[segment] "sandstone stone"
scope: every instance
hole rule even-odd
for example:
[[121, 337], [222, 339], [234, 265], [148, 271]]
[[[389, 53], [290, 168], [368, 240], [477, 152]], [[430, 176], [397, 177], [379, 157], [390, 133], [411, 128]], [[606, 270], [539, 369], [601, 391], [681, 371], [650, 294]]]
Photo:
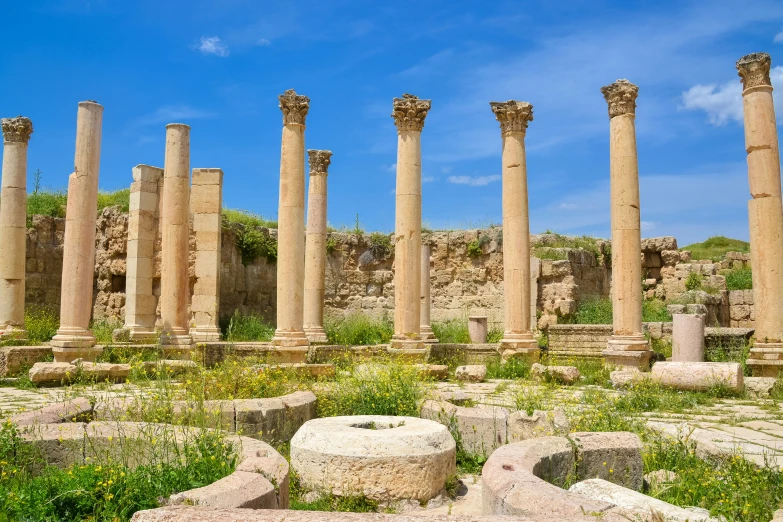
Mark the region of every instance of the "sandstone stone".
[[676, 314], [673, 318], [672, 351], [672, 360], [678, 362], [701, 362], [705, 360], [704, 344], [705, 315]]
[[482, 382], [486, 379], [487, 370], [485, 365], [464, 365], [456, 368], [455, 377], [458, 380], [468, 382]]
[[487, 457], [498, 447], [506, 443], [508, 437], [507, 433], [509, 413], [505, 408], [497, 407], [461, 407], [442, 401], [426, 401], [422, 406], [421, 417], [435, 421], [456, 431], [461, 449], [469, 454]]
[[773, 377], [743, 377], [744, 381], [745, 389], [751, 396], [759, 398], [768, 398], [776, 383], [777, 379]]
[[580, 377], [580, 373], [577, 367], [571, 366], [545, 366], [536, 362], [531, 368], [531, 377], [538, 379], [549, 379], [566, 384], [572, 384], [578, 381]]
[[511, 413], [508, 418], [508, 441], [512, 442], [546, 436], [565, 435], [569, 433], [570, 429], [570, 423], [564, 412], [558, 408], [552, 411], [543, 411], [535, 410], [531, 416], [525, 412], [519, 411]]
[[28, 376], [32, 383], [37, 384], [42, 384], [63, 383], [67, 382], [75, 376], [77, 372], [77, 367], [69, 363], [61, 362], [40, 362], [34, 364], [29, 371]]
[[641, 490], [643, 483], [643, 477], [642, 444], [638, 436], [629, 432], [616, 432], [602, 433], [581, 432], [571, 434], [570, 438], [575, 442], [577, 450], [577, 470], [579, 479], [600, 478], [637, 491]]
[[444, 380], [448, 378], [448, 365], [421, 364], [417, 364], [416, 366], [419, 371], [419, 375], [423, 377], [438, 380]]
[[277, 500], [274, 486], [261, 474], [240, 471], [236, 471], [231, 474], [207, 486], [172, 495], [170, 499], [171, 504], [203, 505], [218, 508], [277, 509]]
[[647, 252], [677, 251], [677, 242], [675, 237], [669, 236], [663, 236], [665, 237], [646, 238], [641, 241], [641, 250]]
[[651, 372], [651, 379], [663, 385], [682, 390], [704, 391], [717, 386], [724, 387], [733, 391], [740, 392], [744, 390], [742, 366], [738, 363], [698, 362], [658, 362], [653, 365]]

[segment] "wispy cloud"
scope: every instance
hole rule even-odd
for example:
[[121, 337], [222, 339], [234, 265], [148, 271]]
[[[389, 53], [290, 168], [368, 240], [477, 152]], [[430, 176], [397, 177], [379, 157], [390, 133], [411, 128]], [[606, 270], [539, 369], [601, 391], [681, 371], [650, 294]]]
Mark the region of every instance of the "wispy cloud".
[[562, 209], [563, 210], [575, 210], [579, 208], [579, 205], [572, 203], [566, 202], [564, 202], [560, 204], [558, 208]]
[[397, 165], [397, 163], [393, 163], [393, 164], [384, 167], [385, 170], [389, 172], [396, 173]]
[[435, 182], [437, 178], [436, 178], [433, 176], [423, 176], [421, 182], [424, 183], [430, 183]]
[[213, 55], [221, 57], [227, 57], [229, 54], [229, 47], [217, 36], [202, 36], [198, 44], [194, 44], [193, 48], [206, 55]]
[[134, 119], [129, 123], [128, 127], [132, 129], [156, 125], [178, 122], [186, 122], [190, 120], [211, 118], [215, 116], [215, 113], [199, 109], [186, 105], [168, 105], [160, 107], [153, 112]]
[[773, 39], [773, 42], [778, 43], [783, 43], [783, 30], [782, 30], [778, 33], [777, 33]]
[[462, 175], [460, 176], [448, 176], [448, 182], [455, 184], [462, 184], [472, 186], [485, 186], [494, 182], [500, 181], [501, 177], [500, 175], [479, 176], [470, 176]]
[[271, 45], [271, 41], [269, 39], [265, 38], [260, 38], [256, 43], [257, 46], [269, 46]]

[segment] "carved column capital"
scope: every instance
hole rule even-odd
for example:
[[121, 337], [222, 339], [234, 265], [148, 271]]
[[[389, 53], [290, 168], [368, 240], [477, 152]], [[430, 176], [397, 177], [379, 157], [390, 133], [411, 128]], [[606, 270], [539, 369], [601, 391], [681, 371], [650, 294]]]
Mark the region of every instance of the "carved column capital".
[[309, 108], [310, 99], [306, 96], [296, 94], [295, 90], [289, 89], [283, 94], [278, 96], [279, 100], [279, 106], [283, 114], [283, 125], [293, 124], [305, 126], [305, 121]]
[[31, 120], [26, 117], [19, 116], [14, 118], [3, 118], [0, 122], [5, 142], [18, 142], [27, 143], [29, 140], [33, 131], [33, 126]]
[[616, 116], [626, 114], [635, 115], [636, 99], [638, 95], [638, 86], [625, 79], [621, 79], [609, 85], [602, 87], [601, 90], [608, 104], [610, 119]]
[[321, 175], [319, 174], [328, 175], [328, 168], [331, 162], [332, 151], [326, 150], [311, 150], [306, 151], [308, 152], [310, 167], [310, 175]]
[[394, 118], [398, 131], [422, 131], [427, 114], [431, 107], [431, 100], [421, 100], [416, 96], [409, 94], [403, 94], [402, 98], [393, 98], [393, 112], [391, 116]]
[[766, 53], [753, 53], [742, 57], [736, 62], [736, 66], [743, 85], [743, 90], [750, 89], [756, 87], [767, 86], [771, 87], [770, 73], [771, 61], [770, 55]]
[[491, 109], [500, 123], [501, 132], [503, 136], [508, 134], [517, 132], [526, 133], [529, 122], [533, 120], [533, 107], [530, 103], [520, 101], [511, 100], [504, 102], [490, 102]]

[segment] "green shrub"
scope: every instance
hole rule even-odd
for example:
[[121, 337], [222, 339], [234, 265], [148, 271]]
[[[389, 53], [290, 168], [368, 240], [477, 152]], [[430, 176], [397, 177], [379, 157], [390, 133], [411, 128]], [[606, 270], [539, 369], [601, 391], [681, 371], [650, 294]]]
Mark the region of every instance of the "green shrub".
[[692, 255], [692, 259], [699, 260], [709, 260], [717, 261], [723, 258], [727, 252], [741, 252], [745, 253], [749, 252], [750, 243], [743, 241], [729, 238], [722, 236], [714, 236], [701, 243], [695, 243], [681, 248], [680, 250], [686, 251], [690, 251]]
[[[62, 190], [41, 190], [28, 194], [27, 203], [27, 214], [29, 218], [34, 215], [39, 215], [65, 218], [67, 199], [67, 193]], [[30, 223], [28, 218], [28, 224]]]
[[568, 259], [568, 254], [566, 249], [562, 248], [541, 247], [537, 247], [534, 251], [534, 256], [540, 259], [545, 260], [550, 260], [555, 261]]
[[697, 272], [693, 271], [688, 274], [685, 282], [685, 286], [686, 290], [691, 291], [701, 289], [703, 280], [703, 276]]
[[448, 344], [451, 343], [468, 344], [471, 342], [469, 334], [467, 319], [451, 319], [449, 320], [432, 322], [431, 326], [434, 334], [440, 343]]
[[642, 304], [642, 320], [645, 322], [668, 322], [672, 321], [672, 315], [668, 311], [666, 303], [659, 299], [645, 299]]
[[528, 377], [530, 372], [530, 364], [522, 359], [516, 358], [512, 358], [503, 363], [499, 358], [490, 361], [486, 364], [487, 372], [487, 378], [492, 379], [523, 379]]
[[105, 208], [113, 206], [119, 206], [122, 212], [129, 212], [130, 189], [121, 189], [113, 192], [100, 191], [98, 194], [98, 212], [101, 212]]
[[275, 327], [263, 318], [254, 314], [246, 315], [241, 314], [239, 310], [235, 310], [224, 330], [224, 337], [227, 342], [256, 342], [261, 341], [266, 342], [271, 341], [275, 331]]
[[483, 253], [482, 248], [479, 244], [477, 239], [467, 244], [467, 253], [469, 257], [475, 258], [480, 257]]
[[59, 327], [59, 319], [58, 310], [52, 307], [28, 306], [25, 310], [25, 327], [27, 331], [27, 336], [29, 343], [38, 344], [49, 342], [56, 333]]
[[271, 236], [256, 228], [244, 227], [239, 227], [237, 237], [237, 246], [239, 247], [242, 259], [244, 265], [250, 264], [258, 258], [264, 256], [269, 262], [276, 262], [277, 256], [277, 240]]
[[375, 260], [384, 260], [390, 256], [392, 251], [391, 239], [390, 239], [389, 235], [378, 232], [374, 232], [369, 235], [368, 242], [369, 249]]
[[324, 327], [329, 344], [344, 345], [375, 345], [388, 343], [394, 333], [393, 321], [386, 315], [376, 318], [368, 316], [360, 312], [356, 312], [341, 318], [330, 316], [325, 317]]
[[583, 298], [580, 303], [577, 312], [568, 316], [563, 317], [561, 322], [567, 324], [612, 324], [612, 303], [610, 298], [590, 297]]
[[728, 271], [725, 274], [727, 290], [747, 290], [752, 289], [752, 272], [751, 268], [737, 268]]
[[235, 223], [243, 225], [248, 228], [277, 228], [277, 221], [265, 219], [260, 215], [245, 210], [229, 209], [224, 208], [222, 211], [223, 220], [229, 224]]
[[329, 234], [326, 241], [326, 248], [327, 254], [333, 254], [339, 246], [339, 242], [335, 236]]
[[91, 322], [90, 328], [95, 336], [98, 345], [106, 345], [112, 343], [112, 332], [116, 329], [124, 327], [122, 321], [116, 319], [106, 318], [104, 319], [98, 319]]

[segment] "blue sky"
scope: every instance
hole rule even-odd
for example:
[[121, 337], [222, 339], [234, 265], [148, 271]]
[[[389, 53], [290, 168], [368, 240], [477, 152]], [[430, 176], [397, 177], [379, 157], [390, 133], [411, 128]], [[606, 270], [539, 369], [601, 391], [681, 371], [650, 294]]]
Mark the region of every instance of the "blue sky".
[[733, 63], [744, 54], [765, 50], [773, 57], [773, 83], [783, 91], [783, 2], [765, 1], [600, 1], [522, 2], [414, 1], [374, 2], [346, 1], [158, 0], [29, 0], [3, 3], [3, 44], [0, 48], [0, 116], [30, 116], [36, 128], [29, 147], [29, 174], [40, 168], [45, 185], [63, 189], [72, 170], [77, 102], [91, 98], [105, 106], [100, 181], [102, 190], [128, 187], [134, 164], [163, 165], [166, 123], [183, 122], [192, 125], [191, 167], [221, 167], [224, 171], [224, 205], [277, 217], [281, 120], [276, 96], [290, 87], [312, 98], [306, 133], [306, 147], [334, 151], [329, 178], [329, 223], [352, 226], [357, 214], [364, 229], [392, 231], [394, 224], [394, 164], [396, 160], [396, 133], [391, 116], [391, 98], [409, 92], [434, 101], [423, 132], [423, 217], [429, 227], [461, 228], [501, 222], [500, 133], [488, 101], [516, 99], [533, 103], [535, 116], [527, 135], [531, 230], [609, 236], [608, 115], [600, 87], [622, 77], [640, 85], [637, 120], [644, 236], [675, 235], [682, 245], [718, 234], [746, 239], [748, 193], [739, 81]]

